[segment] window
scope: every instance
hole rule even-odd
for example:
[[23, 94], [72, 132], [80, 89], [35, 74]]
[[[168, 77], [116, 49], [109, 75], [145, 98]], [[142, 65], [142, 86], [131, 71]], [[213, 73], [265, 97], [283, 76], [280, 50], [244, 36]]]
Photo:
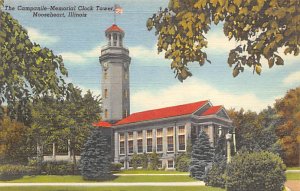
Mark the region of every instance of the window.
[[152, 130], [147, 130], [147, 152], [152, 152]]
[[125, 109], [123, 114], [123, 118], [126, 118], [128, 115], [128, 111], [129, 110]]
[[124, 155], [125, 153], [125, 138], [124, 133], [120, 133], [119, 138], [119, 153], [120, 155]]
[[143, 132], [142, 131], [138, 131], [137, 136], [137, 144], [138, 150], [137, 151], [138, 153], [142, 153], [143, 151]]
[[104, 74], [104, 79], [107, 79], [108, 77], [107, 71], [105, 71]]
[[168, 152], [173, 152], [174, 150], [174, 145], [173, 136], [168, 136], [167, 138], [168, 148]]
[[143, 141], [144, 140], [140, 139], [138, 140], [137, 141], [138, 147], [138, 151], [136, 152], [140, 153], [143, 153]]
[[104, 91], [104, 97], [107, 98], [108, 96], [108, 90], [106, 88]]
[[178, 134], [179, 133], [178, 137], [179, 141], [179, 150], [184, 151], [186, 150], [185, 135], [185, 126], [179, 126], [179, 130]]
[[125, 71], [124, 77], [127, 81], [128, 77], [128, 73], [129, 72]]
[[162, 129], [157, 129], [156, 132], [157, 141], [156, 142], [156, 151], [158, 152], [162, 152], [163, 150], [163, 135], [162, 131], [163, 133]]
[[174, 168], [174, 161], [172, 160], [168, 160], [168, 168]]
[[167, 151], [169, 152], [173, 152], [174, 150], [174, 138], [173, 140], [174, 133], [174, 129], [173, 127], [169, 127], [167, 130]]
[[131, 154], [133, 153], [133, 132], [129, 132], [128, 135], [128, 153]]
[[125, 88], [124, 93], [125, 98], [128, 98], [128, 90], [126, 89]]
[[108, 118], [108, 111], [109, 110], [105, 109], [105, 118]]

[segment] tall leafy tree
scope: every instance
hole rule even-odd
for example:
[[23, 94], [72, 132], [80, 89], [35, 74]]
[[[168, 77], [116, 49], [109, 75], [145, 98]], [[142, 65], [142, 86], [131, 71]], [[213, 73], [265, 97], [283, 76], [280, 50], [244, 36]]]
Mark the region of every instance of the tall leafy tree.
[[107, 136], [103, 133], [101, 129], [94, 129], [91, 134], [84, 146], [83, 152], [81, 154], [80, 165], [81, 173], [84, 179], [89, 180], [103, 180], [111, 178], [111, 168], [110, 170], [111, 162], [111, 155], [110, 142]]
[[222, 24], [224, 33], [229, 40], [233, 39], [238, 42], [238, 46], [230, 51], [228, 58], [228, 62], [229, 66], [234, 68], [232, 73], [234, 77], [244, 70], [244, 66], [248, 66], [253, 68], [254, 72], [260, 75], [262, 68], [262, 62], [263, 58], [267, 60], [270, 68], [276, 65], [283, 65], [284, 61], [277, 52], [279, 48], [283, 47], [285, 54], [299, 55], [300, 40], [299, 23], [300, 4], [298, 0], [194, 0], [169, 0], [168, 8], [162, 9], [147, 20], [147, 26], [148, 30], [154, 29], [158, 39], [157, 47], [159, 52], [165, 51], [165, 58], [172, 60], [171, 67], [180, 81], [181, 81], [192, 75], [188, 68], [188, 63], [197, 62], [202, 66], [206, 61], [210, 62], [204, 49], [210, 44], [206, 39], [206, 33], [208, 33], [212, 24]]
[[300, 141], [300, 87], [289, 90], [285, 96], [281, 99], [276, 100], [275, 107], [278, 114], [280, 116], [281, 122], [276, 130], [276, 134], [280, 137], [280, 143], [282, 147], [284, 152], [283, 159], [285, 163], [289, 166], [299, 166], [300, 164], [299, 157], [300, 159], [300, 153], [299, 149]]
[[[79, 154], [89, 132], [89, 126], [94, 122], [99, 120], [101, 110], [99, 97], [95, 96], [89, 91], [83, 96], [80, 89], [69, 86], [69, 92], [67, 98], [63, 99], [54, 98], [53, 96], [47, 96], [35, 100], [33, 104], [32, 115], [33, 122], [32, 122], [30, 130], [33, 138], [38, 142], [40, 146], [49, 144], [54, 142], [61, 147], [62, 150], [67, 150], [67, 140], [70, 140], [70, 146], [73, 162], [76, 163], [75, 155]], [[38, 153], [41, 155], [44, 153]]]
[[214, 150], [209, 141], [209, 138], [207, 134], [203, 131], [201, 131], [198, 137], [193, 146], [191, 155], [190, 172], [190, 176], [196, 179], [200, 180], [204, 180], [206, 175], [206, 167], [212, 162], [214, 154]]
[[[50, 94], [56, 95], [58, 97], [64, 94], [65, 90], [65, 83], [63, 78], [67, 75], [67, 71], [64, 66], [62, 57], [54, 54], [52, 50], [42, 47], [38, 44], [31, 42], [26, 31], [17, 20], [12, 17], [9, 13], [5, 12], [0, 9], [0, 88], [0, 107], [3, 103], [7, 104], [10, 117], [16, 118], [20, 121], [28, 119], [27, 115], [31, 113], [26, 109], [30, 101], [31, 95], [40, 96]], [[0, 6], [1, 8], [3, 1], [1, 1]]]
[[275, 132], [277, 121], [276, 116], [272, 108], [267, 108], [269, 109], [264, 110], [258, 114], [256, 112], [248, 111], [245, 112], [243, 109], [236, 111], [233, 109], [228, 111], [230, 117], [233, 121], [233, 125], [235, 126], [236, 136], [236, 145], [238, 151], [242, 150], [251, 151], [263, 151], [261, 150], [273, 152], [279, 154], [281, 150], [279, 145], [278, 138]]

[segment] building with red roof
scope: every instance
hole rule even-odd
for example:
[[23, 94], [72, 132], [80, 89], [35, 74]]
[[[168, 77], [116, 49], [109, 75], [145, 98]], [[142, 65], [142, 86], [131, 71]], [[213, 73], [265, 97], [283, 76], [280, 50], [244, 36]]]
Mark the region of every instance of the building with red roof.
[[102, 67], [102, 75], [101, 84], [102, 88], [103, 108], [102, 121], [92, 124], [96, 127], [110, 129], [112, 138], [114, 162], [119, 162], [123, 164], [125, 169], [131, 168], [131, 156], [135, 153], [139, 154], [156, 152], [160, 155], [160, 168], [173, 169], [175, 166], [175, 159], [178, 154], [187, 152], [196, 139], [200, 131], [204, 131], [208, 134], [211, 144], [215, 146], [220, 136], [224, 136], [232, 127], [232, 123], [223, 106], [215, 106], [208, 100], [145, 111], [130, 114], [130, 97], [129, 68], [131, 59], [129, 56], [129, 50], [123, 47], [123, 40], [125, 33], [121, 28], [114, 24], [105, 31], [108, 42], [106, 46], [102, 48], [99, 60]]

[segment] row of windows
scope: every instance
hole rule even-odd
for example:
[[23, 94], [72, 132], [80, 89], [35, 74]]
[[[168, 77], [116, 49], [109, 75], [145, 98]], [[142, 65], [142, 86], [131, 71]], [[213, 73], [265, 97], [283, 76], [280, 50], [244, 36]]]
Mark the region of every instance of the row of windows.
[[[175, 167], [174, 164], [174, 160], [168, 160], [167, 163], [167, 168], [174, 168]], [[161, 169], [163, 167], [162, 162], [164, 161], [160, 161], [158, 164], [158, 168]], [[129, 163], [129, 168], [133, 167], [132, 163], [130, 160], [129, 162], [128, 165]], [[120, 162], [123, 163], [124, 168], [125, 166], [125, 162], [124, 161]], [[138, 167], [142, 167], [142, 164], [138, 164]]]
[[111, 47], [111, 45], [116, 46], [117, 46], [117, 41], [119, 36], [119, 45], [122, 46], [122, 36], [120, 35], [115, 34], [111, 35], [111, 33], [108, 37], [109, 41], [108, 43]]
[[[171, 127], [167, 129], [167, 152], [174, 152], [175, 148], [174, 147], [175, 142], [174, 137], [174, 129], [175, 128]], [[186, 144], [185, 135], [185, 127], [183, 126], [179, 126], [178, 131], [178, 144], [179, 146], [178, 150], [181, 151], [185, 151]], [[156, 129], [156, 148], [156, 152], [162, 152], [163, 150], [163, 129]], [[147, 130], [146, 133], [146, 152], [152, 152], [155, 150], [153, 147], [153, 131], [151, 130]], [[138, 130], [137, 135], [137, 153], [143, 153], [143, 132]], [[119, 154], [121, 155], [125, 154], [125, 137], [124, 133], [120, 133], [119, 136]], [[129, 132], [128, 135], [128, 153], [131, 154], [134, 152], [133, 132]]]

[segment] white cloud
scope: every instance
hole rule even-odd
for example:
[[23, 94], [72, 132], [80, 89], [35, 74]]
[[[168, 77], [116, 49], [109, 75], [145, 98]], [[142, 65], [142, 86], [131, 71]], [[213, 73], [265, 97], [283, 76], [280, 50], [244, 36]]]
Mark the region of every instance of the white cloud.
[[290, 74], [283, 80], [284, 84], [289, 85], [297, 83], [300, 83], [300, 71], [295, 71], [297, 72], [294, 72]]
[[35, 42], [40, 44], [45, 45], [53, 44], [59, 41], [59, 37], [55, 36], [52, 36], [48, 34], [43, 33], [37, 29], [28, 27], [27, 29], [28, 33], [30, 39]]
[[130, 55], [131, 57], [139, 59], [150, 59], [148, 58], [155, 59], [164, 59], [164, 54], [162, 51], [159, 55], [157, 52], [157, 48], [155, 45], [153, 48], [149, 48], [144, 46], [139, 45], [141, 46], [137, 46], [129, 47]]
[[59, 54], [63, 56], [64, 61], [68, 61], [74, 63], [85, 63], [88, 59], [89, 58], [95, 58], [99, 56], [100, 56], [101, 50], [102, 45], [99, 45], [92, 49], [87, 51], [79, 52], [63, 52]]
[[228, 55], [229, 51], [239, 45], [239, 43], [235, 42], [234, 39], [229, 40], [222, 32], [214, 33], [210, 32], [212, 33], [208, 33], [206, 36], [208, 43], [206, 51], [210, 56], [210, 54], [214, 55], [223, 54]]
[[194, 102], [204, 100], [209, 100], [215, 105], [223, 105], [227, 108], [234, 108], [238, 109], [243, 107], [245, 110], [249, 109], [255, 111], [259, 111], [263, 109], [272, 104], [275, 98], [271, 98], [267, 101], [259, 99], [255, 94], [251, 93], [228, 92], [226, 91], [220, 90], [212, 86], [201, 80], [194, 78], [179, 84], [173, 85], [167, 88], [159, 89], [154, 90], [156, 91], [145, 90], [139, 91], [133, 94], [131, 98], [132, 108], [133, 111], [139, 111], [158, 108], [175, 105], [186, 103]]

